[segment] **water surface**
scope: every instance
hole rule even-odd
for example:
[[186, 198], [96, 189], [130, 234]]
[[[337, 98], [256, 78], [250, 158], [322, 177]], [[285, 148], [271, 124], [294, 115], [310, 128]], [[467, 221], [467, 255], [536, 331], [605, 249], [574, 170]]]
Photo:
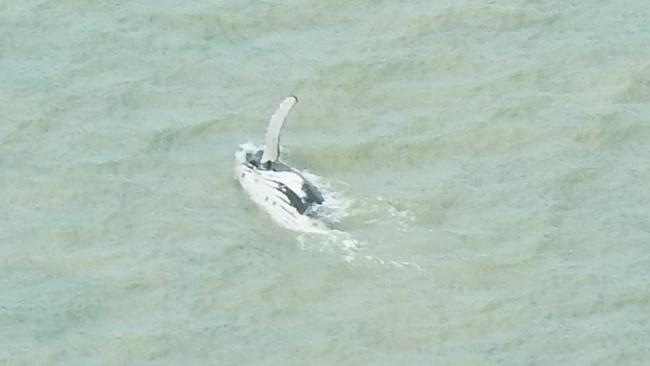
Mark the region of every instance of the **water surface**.
[[[650, 110], [650, 7], [643, 1], [532, 1], [376, 2], [139, 1], [135, 2], [41, 1], [0, 2], [0, 189], [0, 363], [11, 365], [117, 365], [121, 364], [254, 365], [558, 365], [643, 365], [650, 350], [649, 202]], [[268, 117], [288, 93], [301, 97], [283, 134], [285, 160], [318, 176], [349, 205], [338, 227], [346, 236], [335, 238], [301, 235], [279, 228], [249, 200], [232, 178], [233, 153], [241, 142], [261, 142]]]

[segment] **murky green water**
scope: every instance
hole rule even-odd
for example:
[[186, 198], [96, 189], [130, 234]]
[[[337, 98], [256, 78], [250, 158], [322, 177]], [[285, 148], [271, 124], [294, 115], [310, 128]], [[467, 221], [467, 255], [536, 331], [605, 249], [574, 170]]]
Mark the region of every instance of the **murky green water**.
[[[0, 1], [0, 364], [15, 365], [606, 365], [644, 365], [650, 352], [650, 8], [646, 1], [597, 1], [385, 2], [357, 1], [220, 2], [176, 1], [100, 2], [95, 1]], [[347, 233], [346, 239], [299, 235], [280, 228], [256, 208], [232, 178], [233, 153], [241, 142], [262, 140], [268, 117], [282, 98], [292, 92], [301, 98], [283, 134], [286, 161], [322, 177], [349, 205], [339, 228]]]

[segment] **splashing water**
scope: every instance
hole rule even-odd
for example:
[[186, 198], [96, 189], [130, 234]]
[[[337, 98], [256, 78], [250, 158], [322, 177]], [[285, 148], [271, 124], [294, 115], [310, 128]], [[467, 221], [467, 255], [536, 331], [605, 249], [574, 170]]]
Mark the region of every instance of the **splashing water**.
[[[359, 257], [374, 264], [402, 268], [414, 268], [421, 272], [421, 267], [416, 263], [404, 261], [383, 259], [369, 254], [358, 255], [367, 249], [367, 243], [354, 237], [349, 233], [335, 228], [343, 220], [350, 216], [350, 208], [354, 201], [346, 197], [334, 188], [333, 184], [340, 185], [345, 183], [339, 182], [331, 182], [307, 170], [303, 171], [296, 169], [296, 171], [317, 186], [324, 199], [323, 203], [315, 207], [312, 212], [315, 218], [323, 225], [314, 230], [313, 225], [300, 225], [291, 227], [296, 231], [301, 232], [296, 238], [300, 250], [311, 250], [340, 255], [346, 263], [352, 263]], [[412, 215], [406, 210], [399, 210], [385, 201], [379, 196], [376, 202], [389, 205], [387, 209], [391, 216], [399, 218], [398, 231], [403, 232], [407, 231], [408, 222], [413, 220]], [[239, 146], [239, 150], [235, 154], [235, 179], [239, 177], [241, 164], [245, 162], [246, 154], [258, 151], [263, 147], [247, 142]]]

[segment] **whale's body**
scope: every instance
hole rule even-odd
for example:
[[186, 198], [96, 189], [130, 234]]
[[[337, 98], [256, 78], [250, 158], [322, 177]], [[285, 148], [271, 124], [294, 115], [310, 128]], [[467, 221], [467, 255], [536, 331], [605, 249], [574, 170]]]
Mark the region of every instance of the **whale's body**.
[[327, 230], [326, 226], [317, 216], [317, 212], [325, 200], [318, 188], [297, 171], [279, 160], [280, 151], [279, 146], [280, 132], [286, 117], [297, 101], [295, 95], [285, 98], [271, 118], [266, 134], [265, 145], [262, 150], [244, 146], [236, 155], [236, 160], [235, 174], [236, 178], [253, 201], [269, 214], [274, 221], [285, 228], [297, 231], [322, 233]]

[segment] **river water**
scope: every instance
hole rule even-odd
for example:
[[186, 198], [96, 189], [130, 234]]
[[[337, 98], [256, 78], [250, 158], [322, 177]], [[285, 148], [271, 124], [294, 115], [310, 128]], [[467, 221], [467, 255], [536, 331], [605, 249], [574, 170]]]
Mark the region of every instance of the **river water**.
[[[2, 1], [0, 10], [0, 365], [645, 365], [650, 353], [650, 9], [646, 0], [532, 1], [299, 1]], [[256, 207], [233, 178], [234, 151], [244, 142], [261, 143], [269, 116], [289, 93], [301, 98], [285, 127], [282, 156], [290, 165], [313, 174], [341, 206], [336, 236], [298, 234], [279, 227]]]

